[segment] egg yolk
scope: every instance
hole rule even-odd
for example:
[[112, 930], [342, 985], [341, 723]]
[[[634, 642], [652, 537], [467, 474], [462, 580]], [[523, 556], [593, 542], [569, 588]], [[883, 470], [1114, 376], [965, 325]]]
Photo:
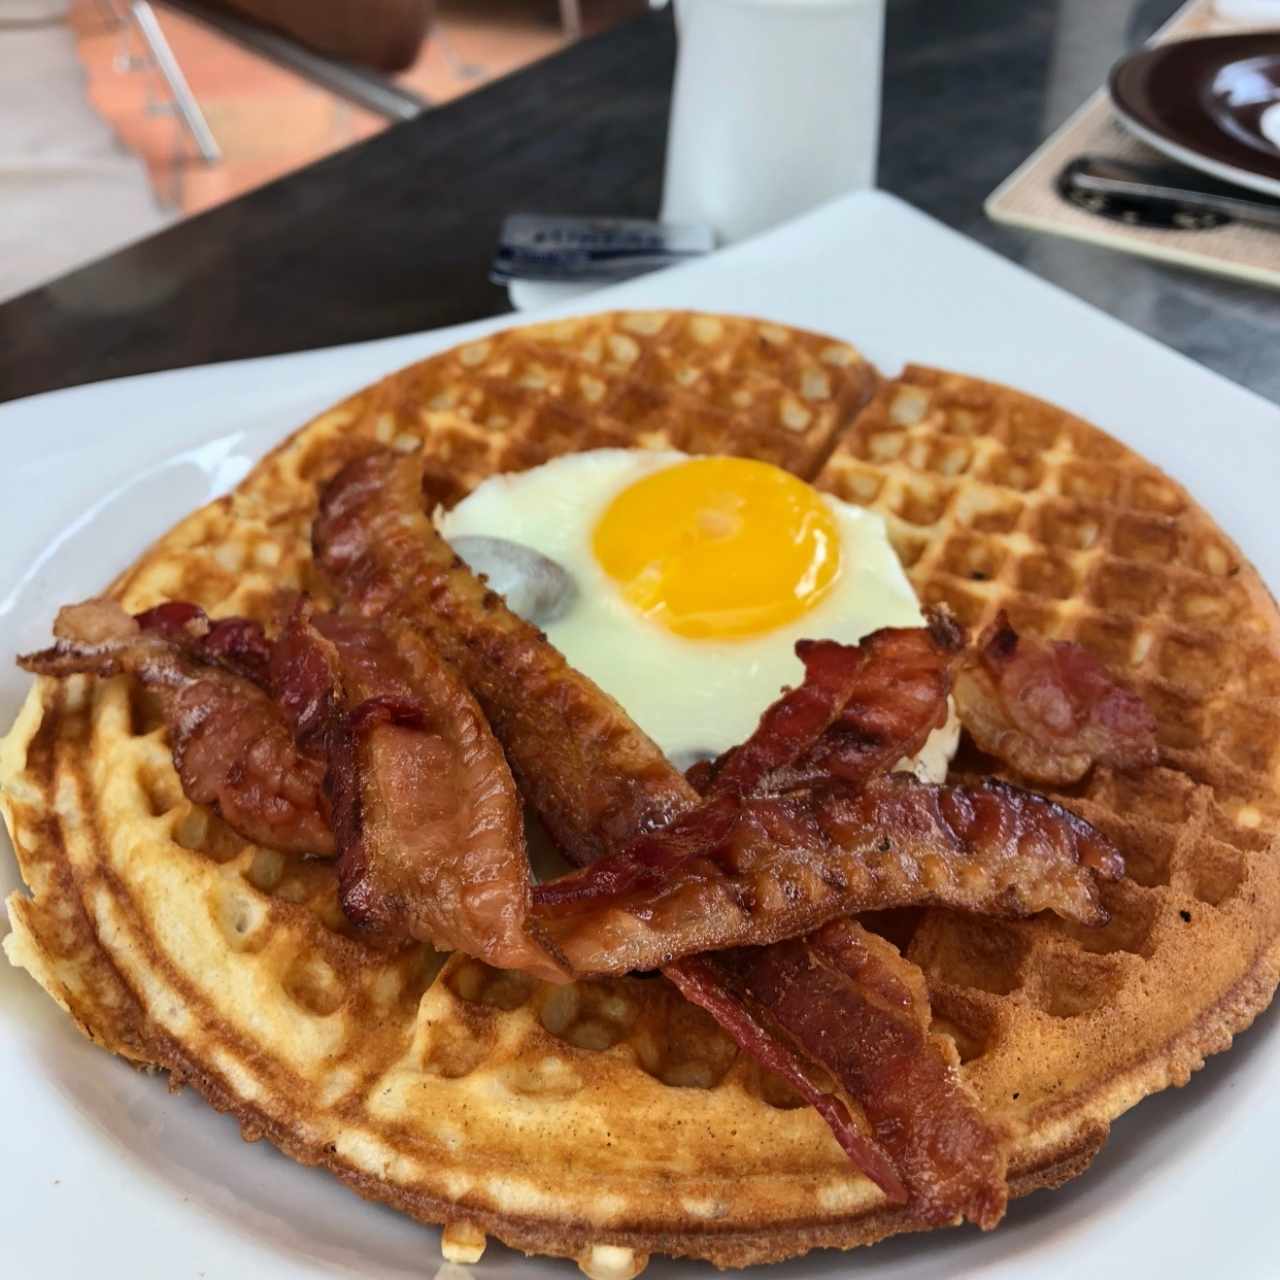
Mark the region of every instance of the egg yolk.
[[620, 587], [625, 598], [645, 616], [681, 636], [693, 638], [731, 638], [769, 631], [808, 612], [830, 591], [840, 572], [840, 544], [834, 513], [812, 488], [783, 470], [756, 460], [714, 457], [689, 460], [658, 471], [628, 486], [613, 499], [594, 529], [593, 552], [600, 566]]

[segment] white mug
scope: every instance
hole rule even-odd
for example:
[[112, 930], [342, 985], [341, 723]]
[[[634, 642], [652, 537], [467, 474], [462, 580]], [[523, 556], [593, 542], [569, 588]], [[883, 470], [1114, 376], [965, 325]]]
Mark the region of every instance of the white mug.
[[879, 129], [884, 0], [675, 0], [679, 44], [667, 151], [662, 220], [710, 223], [722, 241], [733, 242], [789, 219], [842, 193], [874, 185]]

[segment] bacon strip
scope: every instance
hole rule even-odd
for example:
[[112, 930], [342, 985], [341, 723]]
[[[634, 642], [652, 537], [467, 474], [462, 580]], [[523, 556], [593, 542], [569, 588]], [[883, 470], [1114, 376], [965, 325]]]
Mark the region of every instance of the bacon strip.
[[[451, 553], [420, 509], [420, 472], [412, 461], [387, 452], [352, 462], [326, 489], [312, 536], [317, 563], [333, 578], [351, 603], [373, 617], [392, 614], [421, 629], [458, 668], [481, 702], [536, 808], [570, 860], [580, 865], [698, 805], [697, 794], [613, 701], [568, 666], [536, 630], [514, 617]], [[881, 1152], [870, 1150], [843, 1117], [843, 1103], [817, 1086], [797, 1055], [730, 993], [704, 957], [668, 966], [664, 975], [709, 1010], [746, 1051], [777, 1071], [821, 1110], [852, 1161], [896, 1203], [902, 1202], [902, 1181], [888, 1175]], [[973, 1163], [972, 1151], [940, 1148], [928, 1151], [930, 1168], [920, 1169], [913, 1195], [928, 1196], [928, 1187], [948, 1185], [957, 1170]], [[838, 1022], [830, 1022], [824, 1043], [810, 1052], [821, 1063], [833, 1046]], [[855, 1094], [872, 1120], [879, 1112], [873, 1094]], [[1004, 1195], [1003, 1179], [991, 1177], [991, 1197]]]
[[[730, 993], [743, 1009], [766, 1009], [765, 1020], [785, 1032], [805, 1051], [821, 1061], [849, 1094], [862, 1100], [875, 1139], [888, 1151], [911, 1194], [911, 1209], [928, 1225], [943, 1225], [962, 1217], [988, 1230], [1001, 1221], [1007, 1201], [1006, 1153], [1000, 1136], [978, 1111], [938, 1038], [929, 1034], [931, 1015], [924, 975], [888, 942], [849, 920], [837, 920], [806, 936], [768, 947], [741, 949], [698, 959], [711, 967], [713, 991]], [[698, 1004], [701, 990], [682, 988]]]
[[1048, 909], [1083, 925], [1106, 923], [1094, 878], [1117, 879], [1124, 863], [1109, 841], [1081, 819], [1046, 798], [993, 780], [976, 787], [933, 786], [900, 773], [877, 776], [858, 790], [838, 783], [771, 796], [709, 798], [708, 803], [579, 872], [534, 888], [540, 924], [579, 973], [616, 973], [656, 967], [682, 956], [733, 946], [768, 944], [804, 933], [842, 915], [890, 907], [936, 905], [1000, 916], [1022, 916]]
[[261, 687], [268, 688], [272, 647], [260, 623], [249, 619], [236, 617], [212, 621], [199, 606], [186, 602], [166, 602], [135, 616], [135, 620], [144, 631], [161, 635], [175, 643], [199, 661], [220, 666], [251, 679]]
[[816, 744], [845, 711], [865, 667], [872, 662], [876, 645], [891, 639], [894, 633], [886, 628], [853, 647], [829, 640], [799, 640], [794, 650], [806, 669], [802, 685], [787, 691], [764, 710], [756, 729], [746, 741], [727, 752], [717, 764], [711, 784], [700, 791], [748, 793], [760, 787], [771, 774], [788, 766]]
[[385, 628], [364, 620], [315, 614], [301, 601], [285, 629], [272, 665], [299, 736], [323, 735], [327, 747], [341, 903], [349, 919], [382, 937], [425, 940], [442, 949], [459, 949], [499, 967], [516, 969], [553, 981], [564, 981], [567, 969], [529, 930], [530, 889], [521, 804], [501, 749], [469, 692], [416, 632], [394, 623]]
[[[664, 974], [690, 1002], [705, 1008], [734, 1040], [761, 1064], [787, 1080], [822, 1117], [855, 1164], [895, 1203], [907, 1203], [909, 1192], [880, 1144], [868, 1139], [856, 1128], [845, 1104], [838, 1096], [823, 1089], [814, 1079], [808, 1064], [766, 1023], [774, 1020], [752, 1005], [763, 1003], [732, 992], [735, 975], [732, 953], [689, 957], [663, 970]], [[813, 1055], [821, 1061], [821, 1049]]]
[[931, 732], [946, 723], [952, 671], [967, 641], [963, 629], [944, 611], [929, 613], [926, 628], [884, 628], [865, 637], [856, 647], [829, 641], [799, 641], [796, 650], [805, 667], [805, 680], [769, 706], [752, 736], [703, 773], [690, 774], [699, 791], [777, 791], [835, 777], [855, 785], [920, 752]]
[[1082, 779], [1096, 761], [1122, 769], [1154, 765], [1158, 759], [1155, 718], [1140, 697], [1081, 645], [1017, 635], [1003, 611], [979, 639], [976, 653], [957, 674], [955, 696], [962, 724], [981, 750], [1000, 759], [1026, 780], [1048, 785], [1065, 785]]
[[247, 678], [222, 667], [206, 665], [192, 656], [204, 637], [193, 632], [180, 642], [170, 638], [164, 626], [146, 630], [115, 601], [103, 599], [61, 609], [55, 626], [56, 646], [18, 659], [24, 670], [55, 677], [83, 673], [107, 677], [127, 672], [158, 695], [169, 733], [177, 771], [187, 798], [212, 808], [228, 825], [254, 843], [296, 853], [332, 854], [334, 847], [323, 786], [324, 760], [300, 751], [278, 710], [266, 693]]

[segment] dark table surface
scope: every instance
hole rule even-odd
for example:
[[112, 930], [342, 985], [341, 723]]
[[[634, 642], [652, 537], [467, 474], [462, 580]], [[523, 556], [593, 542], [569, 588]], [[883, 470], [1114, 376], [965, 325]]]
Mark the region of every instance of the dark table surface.
[[[658, 207], [674, 49], [671, 18], [663, 13], [643, 17], [0, 306], [0, 400], [125, 374], [338, 344], [436, 327], [508, 310], [506, 294], [486, 281], [500, 219], [512, 210], [653, 215]], [[997, 227], [982, 212], [983, 198], [1103, 80], [1112, 61], [1148, 37], [1176, 6], [1171, 0], [985, 0], [980, 4], [939, 4], [934, 0], [889, 0], [880, 185], [952, 226], [1235, 380], [1280, 402], [1280, 297], [1260, 287], [1238, 285], [1055, 238]]]

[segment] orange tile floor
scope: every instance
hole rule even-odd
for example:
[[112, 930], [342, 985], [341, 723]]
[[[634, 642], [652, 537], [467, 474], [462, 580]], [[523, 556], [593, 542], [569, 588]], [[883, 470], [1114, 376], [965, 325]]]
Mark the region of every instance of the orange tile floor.
[[[127, 64], [144, 51], [134, 32], [111, 23], [108, 7], [95, 0], [73, 0], [72, 19], [89, 82], [89, 99], [125, 143], [145, 160], [160, 203], [186, 216], [204, 210], [380, 131], [387, 122], [237, 46], [195, 20], [156, 4], [158, 18], [224, 155], [221, 161], [206, 166], [179, 120], [167, 111], [168, 93], [154, 70]], [[415, 64], [397, 79], [435, 104], [454, 98], [562, 48], [557, 0], [438, 0], [436, 22]], [[646, 0], [581, 0], [587, 35], [643, 11]]]

